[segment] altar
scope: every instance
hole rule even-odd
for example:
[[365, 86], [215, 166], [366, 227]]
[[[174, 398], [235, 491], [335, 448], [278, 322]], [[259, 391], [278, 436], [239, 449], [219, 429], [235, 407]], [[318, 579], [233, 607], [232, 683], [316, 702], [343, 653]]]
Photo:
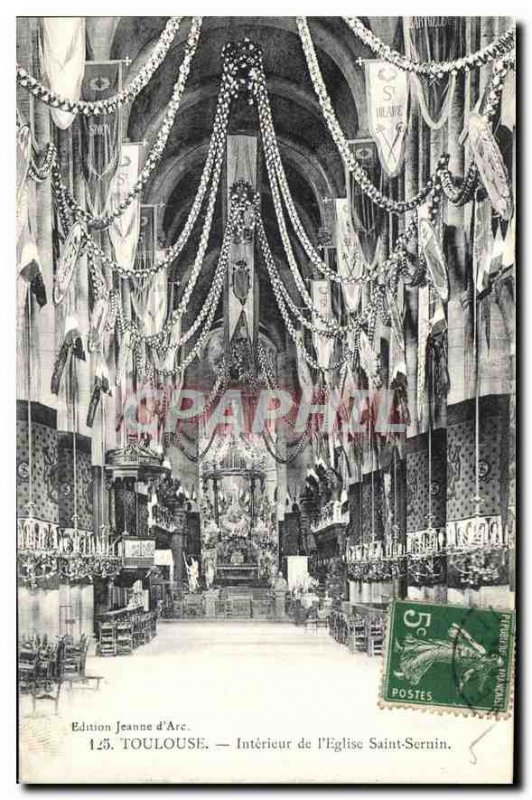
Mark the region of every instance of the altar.
[[269, 496], [265, 471], [265, 457], [259, 443], [251, 440], [251, 436], [231, 434], [222, 438], [212, 455], [200, 466], [202, 495], [200, 507], [201, 527], [201, 550], [202, 572], [206, 589], [213, 587], [270, 586], [278, 570], [278, 531], [275, 504]]

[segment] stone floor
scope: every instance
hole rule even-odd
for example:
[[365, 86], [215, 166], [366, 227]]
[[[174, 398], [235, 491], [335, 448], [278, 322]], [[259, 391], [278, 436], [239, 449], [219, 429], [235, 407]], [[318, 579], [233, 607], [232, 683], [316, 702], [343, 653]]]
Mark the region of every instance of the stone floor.
[[[98, 692], [80, 688], [62, 694], [57, 715], [48, 701], [40, 701], [34, 714], [27, 697], [20, 700], [20, 759], [22, 780], [38, 782], [277, 782], [456, 781], [508, 780], [508, 766], [500, 760], [512, 727], [509, 721], [490, 722], [485, 720], [400, 710], [380, 710], [377, 701], [382, 659], [352, 653], [332, 640], [326, 631], [308, 631], [290, 624], [182, 622], [161, 622], [157, 638], [128, 656], [109, 658], [89, 657], [86, 673], [104, 676]], [[371, 737], [388, 742], [407, 735], [419, 740], [447, 740], [449, 749], [435, 751], [371, 749]], [[116, 730], [117, 724], [153, 726], [151, 731]], [[481, 736], [472, 753], [469, 746]], [[297, 747], [304, 739], [311, 747]], [[105, 730], [86, 729], [96, 725]]]

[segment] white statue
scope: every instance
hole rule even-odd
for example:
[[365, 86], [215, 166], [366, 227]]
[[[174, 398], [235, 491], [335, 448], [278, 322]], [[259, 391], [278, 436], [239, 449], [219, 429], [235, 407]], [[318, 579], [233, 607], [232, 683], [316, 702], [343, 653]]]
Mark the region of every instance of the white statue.
[[190, 565], [187, 561], [184, 555], [184, 559], [187, 572], [188, 584], [189, 591], [193, 593], [198, 591], [199, 585], [199, 566], [198, 562], [194, 557], [190, 556]]

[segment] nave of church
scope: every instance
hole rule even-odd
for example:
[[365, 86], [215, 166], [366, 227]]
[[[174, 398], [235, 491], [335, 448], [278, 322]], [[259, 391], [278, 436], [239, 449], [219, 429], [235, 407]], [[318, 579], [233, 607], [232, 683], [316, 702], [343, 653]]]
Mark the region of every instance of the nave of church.
[[[69, 703], [90, 703], [90, 687], [111, 702], [126, 703], [126, 690], [147, 669], [184, 685], [204, 652], [243, 653], [262, 676], [266, 663], [279, 672], [279, 696], [313, 707], [323, 720], [327, 701], [341, 704], [349, 673], [377, 686], [384, 644], [385, 615], [390, 602], [406, 598], [476, 607], [513, 608], [515, 587], [515, 29], [506, 17], [132, 17], [19, 17], [17, 24], [17, 530], [19, 688], [37, 737], [39, 715], [58, 713], [51, 735], [56, 735]], [[205, 660], [205, 685], [180, 700], [207, 715], [213, 685], [223, 691], [223, 669], [213, 684]], [[228, 678], [227, 713], [241, 707], [234, 677]], [[258, 689], [242, 669], [242, 692]], [[242, 737], [255, 735], [253, 726], [244, 719]]]

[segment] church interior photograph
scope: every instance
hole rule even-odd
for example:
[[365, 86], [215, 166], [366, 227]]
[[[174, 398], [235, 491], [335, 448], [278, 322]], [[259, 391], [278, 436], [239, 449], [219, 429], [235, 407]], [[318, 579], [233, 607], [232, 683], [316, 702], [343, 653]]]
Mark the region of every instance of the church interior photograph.
[[[515, 25], [510, 17], [26, 17], [17, 18], [16, 134], [17, 470], [17, 664], [22, 760], [57, 758], [65, 728], [85, 724], [95, 703], [115, 720], [126, 719], [123, 708], [150, 708], [158, 685], [173, 686], [188, 709], [217, 701], [229, 716], [238, 697], [262, 680], [271, 701], [278, 675], [282, 696], [300, 686], [307, 703], [341, 703], [348, 682], [378, 682], [385, 646], [387, 609], [396, 601], [421, 601], [480, 609], [513, 609], [515, 591], [516, 381], [515, 368]], [[287, 663], [282, 679], [273, 659]]]

